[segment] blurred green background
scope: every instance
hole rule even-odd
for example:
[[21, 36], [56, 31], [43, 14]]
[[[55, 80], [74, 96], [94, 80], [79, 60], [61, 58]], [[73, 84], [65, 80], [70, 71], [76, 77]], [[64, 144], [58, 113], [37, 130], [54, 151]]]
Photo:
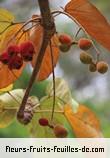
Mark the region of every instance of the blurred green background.
[[[63, 54], [61, 53], [59, 62], [55, 70], [56, 72], [56, 76], [61, 77], [63, 77], [68, 82], [74, 97], [78, 102], [83, 103], [89, 107], [96, 113], [100, 120], [103, 133], [105, 137], [110, 137], [110, 83], [109, 85], [110, 77], [110, 69], [105, 75], [101, 75], [97, 73], [90, 73], [88, 70], [87, 66], [84, 65], [80, 62], [79, 57], [80, 50], [78, 48], [74, 47], [67, 54]], [[2, 7], [6, 8], [11, 11], [15, 14], [18, 20], [27, 19], [33, 15], [34, 14], [38, 12], [38, 5], [37, 0], [10, 0], [12, 1], [6, 0], [0, 0], [0, 7]], [[24, 126], [19, 124], [16, 120], [15, 120], [13, 124], [11, 124], [8, 128], [2, 129], [0, 129], [0, 137], [29, 137], [29, 134]], [[73, 25], [72, 21], [63, 16], [59, 16], [56, 20], [57, 30], [59, 32], [65, 32], [71, 35], [74, 35], [77, 30], [77, 28], [75, 24]], [[108, 19], [109, 21], [110, 19], [110, 13], [109, 15], [110, 7], [110, 2], [109, 0], [103, 1], [105, 0], [91, 0], [91, 2], [95, 4]], [[28, 66], [18, 81], [15, 83], [14, 88], [26, 88], [27, 85], [29, 80], [30, 74], [30, 67]], [[44, 90], [46, 86], [48, 81], [44, 81], [42, 82], [34, 85], [32, 90], [32, 94], [33, 94], [40, 97], [45, 95]], [[103, 48], [99, 45], [97, 45], [98, 49], [101, 51], [102, 55], [102, 59], [107, 61], [109, 65], [110, 61], [110, 55], [108, 51]], [[61, 0], [63, 1], [56, 0], [52, 1], [50, 0], [52, 9], [59, 9], [59, 6], [64, 6], [67, 2], [67, 0]], [[79, 37], [80, 37], [84, 36], [82, 32]], [[95, 50], [89, 50], [93, 52]]]

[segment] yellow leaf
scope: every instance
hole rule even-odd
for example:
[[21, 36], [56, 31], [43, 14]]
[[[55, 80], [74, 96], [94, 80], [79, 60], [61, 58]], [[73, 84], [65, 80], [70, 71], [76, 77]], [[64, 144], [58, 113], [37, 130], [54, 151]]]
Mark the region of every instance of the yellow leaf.
[[19, 25], [14, 25], [12, 26], [8, 29], [7, 30], [2, 36], [0, 39], [1, 39], [0, 42], [0, 52], [1, 54], [3, 50], [4, 51], [8, 46], [9, 45], [13, 43], [13, 44], [17, 44], [25, 41], [29, 39], [28, 32], [25, 32], [23, 35], [23, 30], [19, 32], [19, 33], [15, 38], [15, 36], [22, 26], [22, 24], [17, 24]]
[[0, 9], [0, 34], [4, 29], [5, 31], [5, 27], [6, 29], [10, 24], [10, 23], [14, 21], [15, 18], [13, 14], [9, 11], [5, 9], [1, 8]]
[[6, 92], [7, 92], [13, 89], [13, 84], [10, 84], [8, 87], [0, 89], [0, 94]]
[[102, 137], [101, 131], [100, 128], [100, 124], [98, 118], [96, 116], [90, 109], [83, 105], [80, 105], [78, 110], [77, 113], [74, 113], [72, 110], [71, 106], [67, 105], [65, 107], [65, 111], [64, 113], [67, 119], [71, 125], [76, 136], [76, 137], [81, 138], [97, 138]]

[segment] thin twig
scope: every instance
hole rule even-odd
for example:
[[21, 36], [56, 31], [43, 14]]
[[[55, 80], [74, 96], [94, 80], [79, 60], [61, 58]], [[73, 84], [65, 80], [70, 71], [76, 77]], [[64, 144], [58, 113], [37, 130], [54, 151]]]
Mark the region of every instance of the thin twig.
[[[51, 113], [53, 111], [49, 110], [35, 110], [32, 112], [37, 113]], [[16, 110], [20, 107], [12, 107], [6, 106], [8, 107], [3, 107], [3, 110]], [[60, 111], [56, 110], [53, 112], [58, 113], [64, 114], [64, 111], [58, 110]]]
[[75, 36], [75, 40], [82, 29], [81, 26], [76, 33]]
[[85, 33], [88, 38], [89, 35], [88, 34], [82, 25], [73, 17], [69, 14], [63, 10], [63, 11], [56, 10], [56, 11], [51, 12], [52, 14], [53, 15], [57, 13], [60, 13], [66, 16], [76, 23], [81, 29], [82, 27], [82, 29]]
[[40, 26], [39, 25], [39, 23], [36, 23], [36, 24], [32, 26], [27, 29], [23, 30], [23, 31], [19, 38], [18, 38], [16, 43], [19, 43], [20, 39], [22, 38], [25, 33], [26, 33], [34, 27]]
[[36, 22], [34, 21], [36, 20], [40, 21], [42, 19], [40, 18], [36, 17], [38, 18], [32, 19], [24, 23], [20, 28], [14, 35], [8, 42], [8, 44], [13, 40], [17, 37], [15, 36], [19, 36], [18, 35], [22, 30], [24, 28], [30, 23], [32, 22]]
[[52, 69], [53, 81], [53, 105], [52, 109], [51, 122], [53, 119], [54, 113], [56, 101], [56, 92], [55, 79], [54, 65], [54, 58], [53, 53], [51, 39], [49, 43], [51, 44], [49, 44], [50, 48], [51, 60]]
[[[36, 113], [46, 113], [44, 112], [48, 113], [51, 113], [53, 111], [51, 110], [37, 110], [33, 112]], [[57, 111], [59, 110], [55, 110], [54, 113], [62, 113], [63, 115], [64, 111], [59, 111], [61, 110]]]
[[[12, 27], [10, 26], [18, 25], [24, 23], [24, 22], [15, 23], [11, 22], [10, 25], [9, 25], [1, 32], [0, 33], [1, 36], [6, 30], [7, 32], [8, 28]], [[0, 22], [1, 22], [1, 21], [0, 20]]]

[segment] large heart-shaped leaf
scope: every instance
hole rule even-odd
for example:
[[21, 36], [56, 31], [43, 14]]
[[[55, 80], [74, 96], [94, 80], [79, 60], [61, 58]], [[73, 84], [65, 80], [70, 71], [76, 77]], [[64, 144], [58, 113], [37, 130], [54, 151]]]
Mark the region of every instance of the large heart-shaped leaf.
[[81, 138], [95, 138], [102, 137], [100, 126], [99, 120], [98, 119], [94, 113], [88, 108], [86, 106], [82, 105], [79, 106], [78, 111], [77, 113], [73, 113], [71, 106], [67, 105], [65, 107], [65, 115], [71, 125], [76, 136], [76, 137]]
[[[38, 81], [45, 80], [52, 72], [52, 62], [51, 55], [50, 46], [48, 45], [46, 50], [45, 53], [41, 66], [40, 71], [39, 69], [39, 74], [37, 79]], [[30, 31], [30, 39], [33, 43], [35, 47], [36, 52], [33, 58], [32, 64], [33, 68], [35, 66], [35, 62], [36, 62], [39, 51], [40, 50], [43, 38], [43, 28], [40, 26], [38, 26], [34, 28]], [[55, 67], [58, 61], [59, 55], [59, 50], [57, 46], [58, 42], [58, 40], [56, 36], [54, 35], [51, 40], [52, 46], [53, 59], [54, 67]]]

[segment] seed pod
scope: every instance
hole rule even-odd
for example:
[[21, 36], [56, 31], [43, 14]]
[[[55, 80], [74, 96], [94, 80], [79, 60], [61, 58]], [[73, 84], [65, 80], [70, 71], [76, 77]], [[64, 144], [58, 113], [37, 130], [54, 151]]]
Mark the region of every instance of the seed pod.
[[7, 51], [10, 57], [15, 56], [20, 53], [20, 51], [19, 46], [15, 45], [10, 45], [7, 49]]
[[59, 36], [59, 40], [61, 44], [71, 45], [72, 41], [71, 35], [70, 37], [68, 34], [60, 34]]
[[39, 120], [39, 124], [42, 126], [48, 126], [49, 124], [48, 120], [46, 119], [48, 118], [40, 118]]
[[35, 52], [34, 46], [32, 42], [28, 41], [23, 43], [20, 45], [20, 53], [24, 61], [29, 62], [27, 61], [32, 61], [33, 57], [33, 55]]
[[65, 53], [69, 51], [71, 46], [71, 45], [64, 44], [60, 44], [59, 47], [60, 51], [64, 52]]
[[23, 60], [22, 57], [18, 56], [15, 56], [11, 58], [8, 64], [8, 66], [10, 70], [15, 69], [20, 69], [21, 68], [23, 64]]
[[97, 63], [97, 71], [102, 74], [106, 73], [108, 70], [108, 64], [106, 62], [102, 61], [101, 61]]
[[88, 50], [92, 45], [92, 44], [91, 40], [85, 38], [81, 38], [78, 42], [78, 45], [80, 49], [84, 50]]
[[96, 64], [92, 63], [89, 65], [89, 71], [92, 72], [96, 72], [97, 68], [96, 69]]
[[22, 123], [25, 125], [28, 125], [26, 124], [30, 123], [31, 119], [32, 121], [33, 115], [32, 111], [26, 111], [25, 110], [24, 115], [22, 119]]
[[33, 117], [34, 113], [34, 108], [35, 104], [34, 106], [33, 103], [31, 99], [32, 98], [28, 98], [26, 106], [24, 111], [23, 112], [22, 116], [21, 113], [17, 113], [17, 118], [20, 123], [24, 125], [26, 125], [30, 123]]
[[54, 130], [54, 133], [57, 138], [66, 138], [68, 134], [68, 132], [66, 128], [65, 128], [61, 125], [56, 125], [53, 130]]
[[92, 56], [85, 52], [82, 52], [80, 55], [80, 61], [84, 64], [91, 64], [92, 62]]
[[7, 51], [3, 52], [0, 56], [0, 60], [2, 63], [7, 65], [9, 63], [10, 59], [10, 58]]

